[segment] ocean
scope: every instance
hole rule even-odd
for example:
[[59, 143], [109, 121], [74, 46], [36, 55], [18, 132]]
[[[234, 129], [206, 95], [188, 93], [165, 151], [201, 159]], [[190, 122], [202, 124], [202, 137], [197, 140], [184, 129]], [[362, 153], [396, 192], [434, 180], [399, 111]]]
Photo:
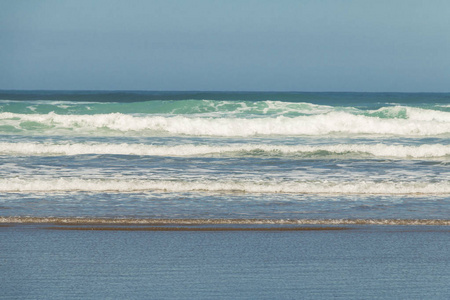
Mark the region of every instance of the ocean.
[[0, 291], [0, 299], [388, 299], [447, 299], [449, 294], [450, 200], [450, 94], [360, 93], [77, 91], [0, 91]]
[[338, 224], [352, 222], [380, 223], [449, 224], [450, 204], [450, 94], [366, 93], [226, 92], [54, 91], [0, 91], [0, 216], [3, 222], [28, 218], [61, 218], [120, 219], [125, 222], [136, 220], [152, 219], [227, 220], [237, 223], [268, 222], [285, 222]]

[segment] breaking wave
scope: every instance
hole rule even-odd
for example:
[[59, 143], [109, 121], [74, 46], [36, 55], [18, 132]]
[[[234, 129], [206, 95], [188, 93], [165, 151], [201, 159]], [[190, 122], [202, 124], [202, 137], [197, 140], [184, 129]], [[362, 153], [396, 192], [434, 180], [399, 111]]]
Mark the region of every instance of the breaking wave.
[[445, 158], [450, 156], [450, 145], [434, 144], [425, 144], [416, 146], [377, 144], [347, 144], [325, 145], [283, 145], [261, 144], [243, 144], [209, 145], [187, 144], [169, 146], [165, 145], [97, 143], [46, 143], [20, 142], [16, 143], [0, 142], [0, 155], [20, 155], [24, 156], [47, 155], [73, 155], [96, 154], [166, 156], [200, 156], [204, 155], [261, 156], [288, 156], [311, 157], [324, 157], [338, 155], [366, 156], [392, 158], [405, 159]]
[[325, 194], [386, 195], [437, 195], [450, 194], [450, 181], [428, 182], [392, 182], [358, 181], [350, 182], [316, 181], [291, 181], [285, 182], [263, 181], [222, 181], [208, 180], [196, 181], [162, 180], [122, 179], [107, 179], [55, 178], [35, 179], [6, 178], [0, 180], [0, 192], [70, 192], [74, 191], [93, 192], [150, 192], [154, 191], [163, 192], [200, 192], [223, 193], [269, 193]]
[[430, 116], [420, 113], [407, 118], [384, 118], [340, 112], [332, 112], [324, 114], [292, 117], [279, 116], [275, 117], [253, 117], [249, 118], [229, 117], [220, 118], [179, 115], [166, 116], [162, 115], [134, 115], [118, 113], [91, 115], [60, 115], [52, 112], [47, 114], [20, 114], [5, 112], [0, 114], [0, 132], [6, 133], [91, 135], [95, 136], [108, 134], [117, 135], [131, 134], [149, 136], [157, 134], [199, 136], [222, 136], [227, 137], [238, 136], [242, 137], [267, 135], [272, 136], [282, 136], [349, 135], [390, 135], [413, 136], [436, 136], [450, 134], [450, 113], [444, 112], [434, 112]]

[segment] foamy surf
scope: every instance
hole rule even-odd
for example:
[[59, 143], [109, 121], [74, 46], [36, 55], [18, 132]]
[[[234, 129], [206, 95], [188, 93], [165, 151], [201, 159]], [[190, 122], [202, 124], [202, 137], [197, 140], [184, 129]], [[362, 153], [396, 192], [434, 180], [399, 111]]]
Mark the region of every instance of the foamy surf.
[[0, 224], [46, 224], [69, 225], [151, 225], [155, 226], [176, 225], [184, 226], [195, 225], [386, 225], [409, 226], [450, 226], [450, 220], [446, 219], [201, 219], [197, 218], [189, 219], [156, 219], [134, 218], [97, 218], [75, 217], [68, 218], [62, 217], [0, 217]]
[[254, 144], [210, 145], [186, 144], [169, 146], [145, 144], [133, 144], [89, 143], [23, 143], [19, 142], [15, 143], [0, 142], [0, 155], [40, 156], [51, 155], [83, 155], [88, 154], [113, 155], [168, 156], [197, 156], [210, 155], [233, 156], [277, 156], [286, 155], [304, 157], [324, 157], [336, 155], [347, 155], [355, 157], [362, 156], [380, 158], [415, 159], [446, 158], [450, 157], [450, 145], [434, 144], [426, 144], [417, 146], [377, 144], [347, 144], [325, 145], [288, 145]]
[[118, 113], [90, 115], [60, 115], [52, 112], [47, 114], [20, 114], [5, 112], [0, 114], [0, 126], [5, 130], [14, 133], [56, 134], [85, 135], [126, 134], [150, 136], [157, 134], [200, 136], [247, 137], [252, 136], [295, 136], [348, 135], [385, 135], [418, 136], [437, 136], [450, 134], [450, 113], [440, 113], [449, 115], [445, 117], [430, 117], [406, 119], [398, 118], [384, 118], [353, 114], [345, 112], [334, 112], [310, 116], [288, 117], [283, 116], [246, 118], [232, 117], [216, 118], [212, 117], [148, 115], [142, 116]]
[[348, 217], [367, 219], [394, 217], [409, 219], [444, 219], [449, 213], [450, 111], [448, 107], [450, 94], [298, 93], [136, 92], [100, 92], [2, 91], [0, 98], [19, 101], [0, 101], [0, 215], [43, 216], [87, 216], [186, 217], [289, 218], [299, 216], [314, 218], [337, 219]]
[[217, 193], [251, 193], [274, 194], [284, 193], [291, 194], [311, 194], [324, 195], [328, 194], [343, 195], [443, 195], [450, 194], [450, 181], [430, 182], [410, 182], [406, 181], [392, 182], [358, 181], [353, 182], [325, 181], [289, 181], [285, 182], [265, 181], [231, 181], [207, 180], [197, 181], [163, 180], [121, 179], [97, 179], [63, 178], [28, 179], [10, 178], [8, 179], [0, 179], [0, 192], [10, 193], [19, 192], [143, 192], [160, 192], [167, 193], [194, 192]]

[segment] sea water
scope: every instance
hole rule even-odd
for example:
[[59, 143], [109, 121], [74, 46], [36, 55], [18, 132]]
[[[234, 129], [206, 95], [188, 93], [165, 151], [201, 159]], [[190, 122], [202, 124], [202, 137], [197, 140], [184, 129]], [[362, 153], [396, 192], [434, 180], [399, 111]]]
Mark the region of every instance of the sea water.
[[393, 222], [397, 220], [448, 222], [450, 211], [450, 94], [355, 93], [202, 92], [28, 91], [0, 91], [0, 216], [5, 223], [14, 217], [59, 218], [185, 219], [282, 220], [334, 220], [365, 220], [369, 222]]
[[332, 299], [447, 299], [449, 294], [450, 156], [450, 94], [349, 93], [137, 92], [0, 91], [0, 299]]

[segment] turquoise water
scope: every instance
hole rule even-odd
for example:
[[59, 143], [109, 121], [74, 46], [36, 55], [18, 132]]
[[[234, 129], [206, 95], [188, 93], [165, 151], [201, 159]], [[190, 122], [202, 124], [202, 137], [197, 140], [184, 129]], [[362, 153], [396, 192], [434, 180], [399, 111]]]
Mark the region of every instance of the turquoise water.
[[450, 211], [450, 94], [358, 93], [161, 92], [117, 91], [87, 92], [73, 91], [0, 91], [0, 217], [109, 218], [221, 219], [322, 220], [360, 219], [369, 221], [401, 219], [418, 220], [439, 220], [447, 224]]

